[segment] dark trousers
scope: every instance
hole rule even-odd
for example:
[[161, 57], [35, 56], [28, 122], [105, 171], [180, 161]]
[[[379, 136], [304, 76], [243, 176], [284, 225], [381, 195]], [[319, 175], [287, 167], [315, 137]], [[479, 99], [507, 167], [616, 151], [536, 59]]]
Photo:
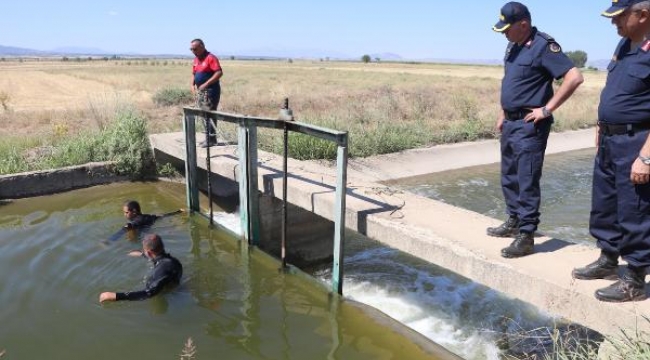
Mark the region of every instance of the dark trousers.
[[[206, 90], [200, 91], [197, 94], [197, 106], [202, 109], [211, 110], [216, 111], [220, 100], [220, 94], [221, 90], [219, 84], [215, 84], [218, 86], [211, 87]], [[216, 121], [205, 118], [204, 117], [203, 122], [206, 135], [207, 137], [209, 133], [210, 140], [216, 140]]]
[[520, 220], [520, 231], [528, 233], [534, 233], [539, 223], [539, 209], [541, 200], [540, 183], [541, 178], [546, 146], [552, 123], [552, 119], [546, 119], [536, 125], [532, 122], [525, 122], [521, 120], [504, 120], [501, 137], [501, 182], [507, 213], [512, 216], [517, 215]]
[[611, 253], [617, 253], [633, 267], [645, 267], [650, 266], [650, 184], [636, 185], [630, 181], [631, 166], [639, 154], [641, 148], [648, 137], [649, 131], [645, 130], [632, 134], [610, 135], [612, 136], [601, 135], [597, 154], [595, 158], [593, 175], [592, 192], [592, 208], [590, 214], [590, 234], [597, 239], [597, 243], [600, 248]]

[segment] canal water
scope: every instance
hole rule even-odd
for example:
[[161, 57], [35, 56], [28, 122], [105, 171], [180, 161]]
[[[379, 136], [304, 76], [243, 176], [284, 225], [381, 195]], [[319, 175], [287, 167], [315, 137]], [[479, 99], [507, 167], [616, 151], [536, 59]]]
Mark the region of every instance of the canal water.
[[[247, 252], [227, 231], [211, 228], [202, 217], [181, 214], [159, 220], [149, 231], [161, 234], [170, 253], [180, 259], [184, 266], [184, 280], [177, 289], [146, 301], [98, 304], [98, 295], [104, 291], [124, 291], [140, 289], [150, 266], [146, 260], [125, 256], [128, 251], [139, 248], [138, 239], [126, 236], [107, 244], [101, 243], [124, 224], [121, 208], [126, 198], [139, 200], [145, 213], [165, 213], [185, 206], [185, 189], [182, 185], [161, 182], [145, 184], [117, 184], [73, 191], [55, 195], [0, 203], [0, 349], [3, 359], [178, 359], [186, 339], [191, 338], [196, 348], [196, 359], [432, 359], [422, 349], [399, 334], [382, 327], [364, 313], [344, 302], [334, 307], [325, 288], [303, 275], [278, 272], [278, 262], [257, 251]], [[440, 324], [440, 328], [449, 327], [448, 337], [455, 336], [454, 326]]]
[[[539, 231], [549, 236], [568, 241], [594, 243], [588, 232], [588, 222], [591, 203], [591, 181], [595, 148], [546, 156], [541, 183], [542, 200]], [[500, 164], [491, 164], [398, 180], [389, 185], [424, 196], [487, 215], [500, 220], [507, 217], [500, 185]]]

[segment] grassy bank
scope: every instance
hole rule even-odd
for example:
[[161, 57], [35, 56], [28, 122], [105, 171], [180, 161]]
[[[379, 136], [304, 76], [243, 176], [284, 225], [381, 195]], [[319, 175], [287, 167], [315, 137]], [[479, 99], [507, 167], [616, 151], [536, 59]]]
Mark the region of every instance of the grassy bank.
[[[596, 338], [563, 337], [557, 332], [552, 333], [549, 337], [553, 343], [551, 348], [555, 351], [544, 355], [542, 360], [592, 360], [596, 359], [619, 360], [650, 360], [650, 334], [637, 328], [636, 330], [628, 330], [622, 329], [619, 334], [598, 339]], [[640, 322], [647, 324], [650, 320], [647, 316], [641, 314]]]
[[136, 178], [145, 176], [153, 160], [148, 140], [145, 120], [133, 110], [123, 110], [116, 113], [114, 119], [98, 130], [84, 130], [74, 134], [66, 134], [62, 129], [57, 132], [57, 128], [50, 134], [37, 137], [24, 136], [11, 138], [0, 145], [0, 174], [6, 174], [37, 170], [48, 169], [99, 161], [115, 161], [117, 173], [131, 175]]

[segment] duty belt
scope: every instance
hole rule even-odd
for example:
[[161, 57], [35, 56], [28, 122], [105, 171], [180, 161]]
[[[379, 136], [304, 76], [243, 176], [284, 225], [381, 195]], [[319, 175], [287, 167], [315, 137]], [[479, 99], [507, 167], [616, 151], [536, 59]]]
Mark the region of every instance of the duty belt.
[[634, 135], [634, 133], [650, 129], [650, 122], [646, 123], [632, 124], [610, 124], [602, 122], [598, 122], [599, 133], [607, 136], [618, 135], [623, 135], [625, 134], [630, 135]]
[[523, 119], [526, 115], [532, 112], [532, 110], [528, 109], [521, 109], [513, 111], [504, 110], [505, 119], [510, 121], [515, 120], [519, 120]]

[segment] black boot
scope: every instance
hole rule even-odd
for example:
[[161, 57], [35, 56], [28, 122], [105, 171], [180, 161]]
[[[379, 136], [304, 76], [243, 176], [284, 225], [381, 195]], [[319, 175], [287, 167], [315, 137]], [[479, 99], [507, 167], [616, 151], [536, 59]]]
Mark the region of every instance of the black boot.
[[619, 280], [607, 287], [600, 289], [595, 292], [595, 296], [598, 300], [608, 302], [619, 302], [638, 301], [646, 299], [647, 296], [645, 290], [645, 269], [633, 268], [628, 265]]
[[601, 254], [597, 260], [581, 268], [575, 268], [572, 272], [572, 277], [576, 279], [586, 280], [601, 279], [607, 279], [614, 280], [617, 278], [618, 260], [618, 254], [602, 251]]
[[201, 141], [198, 145], [200, 146], [198, 147], [204, 148], [211, 147], [217, 145], [217, 140], [216, 135], [210, 135], [207, 142], [205, 141]]
[[501, 256], [505, 258], [516, 258], [525, 256], [533, 253], [534, 249], [534, 235], [531, 233], [520, 232], [515, 238], [513, 242], [507, 247], [501, 250]]
[[508, 237], [515, 236], [518, 234], [519, 222], [519, 218], [515, 215], [510, 215], [510, 217], [502, 224], [497, 227], [487, 227], [487, 235], [495, 237]]

